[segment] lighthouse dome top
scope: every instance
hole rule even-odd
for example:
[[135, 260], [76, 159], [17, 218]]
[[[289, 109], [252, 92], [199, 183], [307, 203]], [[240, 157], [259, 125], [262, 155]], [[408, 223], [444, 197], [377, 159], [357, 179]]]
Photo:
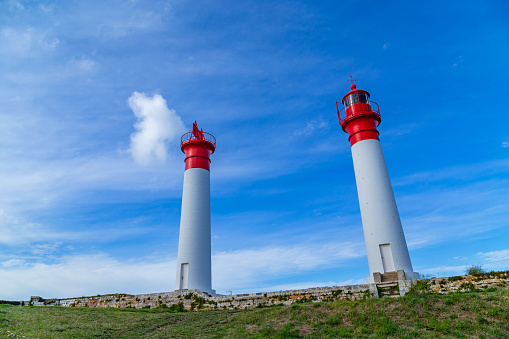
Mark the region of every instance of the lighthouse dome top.
[[350, 88], [352, 89], [343, 97], [342, 101], [343, 105], [348, 107], [349, 106], [357, 102], [366, 102], [370, 99], [370, 94], [366, 91], [365, 90], [357, 89], [356, 85], [352, 84]]

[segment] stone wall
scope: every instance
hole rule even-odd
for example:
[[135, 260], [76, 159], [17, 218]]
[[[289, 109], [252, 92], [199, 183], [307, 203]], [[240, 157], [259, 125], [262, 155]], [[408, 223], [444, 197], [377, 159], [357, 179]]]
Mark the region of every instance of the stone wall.
[[212, 295], [196, 290], [185, 291], [181, 290], [172, 292], [133, 295], [127, 294], [116, 294], [64, 299], [59, 300], [60, 306], [69, 307], [124, 307], [143, 308], [170, 307], [188, 310], [240, 309], [244, 309], [282, 304], [287, 305], [297, 302], [305, 302], [310, 301], [314, 302], [338, 300], [353, 300], [366, 298], [377, 297], [377, 290], [374, 284], [315, 288], [295, 290], [261, 293], [243, 294], [227, 296]]
[[509, 271], [504, 271], [502, 272], [497, 272], [483, 273], [473, 276], [473, 275], [438, 278], [425, 279], [429, 288], [429, 292], [434, 293], [444, 294], [460, 292], [478, 291], [500, 289], [505, 288], [509, 288]]
[[[374, 284], [314, 288], [263, 293], [241, 294], [228, 296], [218, 295], [212, 295], [195, 290], [132, 295], [128, 294], [115, 294], [63, 299], [52, 299], [51, 304], [66, 307], [80, 307], [151, 308], [161, 307], [181, 310], [245, 309], [283, 304], [288, 305], [301, 302], [315, 302], [341, 300], [355, 300], [367, 298], [377, 298], [384, 293], [379, 293], [381, 287]], [[509, 271], [501, 272], [484, 273], [476, 276], [464, 276], [424, 279], [425, 280], [399, 280], [395, 288], [399, 291], [399, 295], [403, 295], [413, 288], [412, 284], [419, 288], [420, 293], [438, 293], [442, 294], [489, 290], [509, 288]], [[38, 305], [45, 300], [32, 298]]]

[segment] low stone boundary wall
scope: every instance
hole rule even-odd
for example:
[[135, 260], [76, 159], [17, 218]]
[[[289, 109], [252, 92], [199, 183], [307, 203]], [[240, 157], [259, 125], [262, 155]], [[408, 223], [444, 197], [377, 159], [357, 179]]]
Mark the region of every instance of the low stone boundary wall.
[[427, 293], [435, 293], [444, 294], [462, 292], [466, 292], [491, 290], [505, 288], [509, 288], [509, 271], [504, 271], [500, 272], [496, 272], [482, 273], [474, 276], [470, 275], [464, 276], [459, 276], [440, 278], [435, 278], [425, 279], [429, 288]]
[[[244, 309], [277, 305], [288, 305], [301, 302], [316, 302], [340, 300], [354, 300], [379, 297], [378, 289], [376, 284], [357, 285], [313, 288], [296, 290], [232, 295], [212, 295], [196, 290], [182, 290], [169, 292], [133, 295], [127, 294], [115, 294], [63, 299], [51, 299], [52, 304], [56, 306], [71, 307], [103, 307], [126, 308], [170, 308], [182, 311], [210, 310], [221, 309]], [[419, 293], [438, 293], [442, 294], [492, 290], [496, 289], [509, 288], [509, 271], [485, 273], [474, 276], [462, 276], [426, 279], [420, 280], [398, 280], [399, 295], [403, 295], [410, 290]], [[40, 305], [45, 300], [41, 298], [36, 305]]]
[[123, 294], [102, 295], [98, 296], [63, 299], [58, 300], [61, 307], [113, 307], [154, 308], [159, 307], [185, 310], [243, 309], [283, 304], [288, 305], [296, 302], [344, 300], [353, 300], [374, 297], [378, 296], [375, 284], [313, 288], [307, 289], [260, 293], [231, 295], [226, 296], [212, 295], [196, 290], [182, 290], [171, 292], [144, 294], [137, 295]]

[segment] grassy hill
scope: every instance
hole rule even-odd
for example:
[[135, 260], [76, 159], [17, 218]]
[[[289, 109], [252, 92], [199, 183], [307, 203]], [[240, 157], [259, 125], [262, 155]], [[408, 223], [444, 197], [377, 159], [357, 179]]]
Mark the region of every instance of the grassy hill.
[[420, 337], [426, 338], [441, 337], [509, 338], [509, 289], [500, 291], [439, 295], [435, 294], [409, 295], [399, 298], [390, 298], [294, 304], [290, 306], [276, 306], [242, 311], [174, 312], [168, 309], [139, 309], [40, 307], [24, 307], [0, 304], [0, 337], [5, 338], [224, 338], [332, 338], [345, 337], [358, 338], [379, 337], [409, 338]]

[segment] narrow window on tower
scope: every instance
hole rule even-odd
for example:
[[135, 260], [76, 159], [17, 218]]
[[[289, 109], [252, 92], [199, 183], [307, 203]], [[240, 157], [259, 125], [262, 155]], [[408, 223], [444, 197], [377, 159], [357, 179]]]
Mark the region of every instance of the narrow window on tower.
[[358, 94], [359, 98], [359, 101], [364, 103], [367, 102], [367, 95], [364, 93], [360, 93]]

